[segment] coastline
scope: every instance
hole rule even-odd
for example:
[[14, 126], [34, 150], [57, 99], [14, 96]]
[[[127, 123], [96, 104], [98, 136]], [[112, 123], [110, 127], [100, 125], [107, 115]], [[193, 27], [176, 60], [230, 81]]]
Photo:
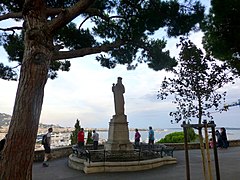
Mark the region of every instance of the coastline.
[[[52, 136], [52, 144], [54, 148], [63, 147], [69, 146], [71, 143], [70, 137], [71, 133], [74, 129], [75, 128], [68, 128], [70, 127], [65, 128], [59, 127], [55, 127]], [[158, 129], [154, 129], [155, 135], [155, 141], [157, 141], [166, 136], [167, 134], [178, 131], [182, 131], [182, 128], [168, 128], [164, 129], [156, 128]], [[228, 140], [239, 140], [240, 138], [240, 128], [227, 128], [226, 127], [227, 131]], [[96, 128], [97, 132], [99, 133], [100, 139], [99, 144], [102, 144], [106, 142], [108, 138], [108, 128]], [[40, 150], [44, 148], [42, 146], [41, 143], [41, 139], [42, 135], [46, 133], [48, 128], [39, 128], [38, 132], [38, 136], [36, 140], [36, 150]], [[141, 138], [141, 142], [148, 142], [148, 129], [144, 129], [144, 128], [140, 129], [139, 127], [139, 131], [142, 137]], [[129, 138], [132, 143], [134, 140], [135, 128], [130, 128], [129, 131]], [[5, 134], [7, 133], [8, 127], [6, 127], [0, 129], [0, 139], [4, 138]], [[89, 130], [93, 130], [93, 128], [86, 128], [85, 131], [85, 137], [87, 137], [87, 131]]]

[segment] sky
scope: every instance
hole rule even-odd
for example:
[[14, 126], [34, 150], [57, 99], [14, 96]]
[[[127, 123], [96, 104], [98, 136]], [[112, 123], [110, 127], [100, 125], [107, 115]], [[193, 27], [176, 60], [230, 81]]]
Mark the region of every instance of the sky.
[[[66, 127], [73, 127], [77, 119], [79, 119], [83, 128], [108, 128], [109, 122], [114, 114], [114, 103], [112, 89], [111, 91], [112, 84], [117, 82], [117, 77], [123, 77], [122, 81], [125, 87], [125, 112], [130, 128], [147, 128], [152, 125], [155, 128], [175, 128], [181, 127], [181, 122], [173, 124], [169, 121], [173, 118], [169, 116], [169, 112], [175, 110], [175, 106], [171, 103], [171, 99], [162, 101], [157, 98], [157, 92], [164, 77], [172, 76], [164, 71], [154, 71], [148, 68], [146, 64], [139, 65], [136, 70], [128, 71], [125, 66], [119, 65], [114, 69], [103, 68], [95, 59], [95, 55], [91, 55], [81, 58], [71, 59], [71, 66], [69, 72], [58, 72], [58, 78], [54, 80], [49, 79], [45, 87], [45, 93], [40, 122], [48, 124], [57, 124]], [[12, 114], [18, 82], [0, 80], [0, 113]], [[240, 107], [230, 107], [228, 112], [218, 113], [214, 113], [214, 120], [217, 126], [234, 127], [240, 127], [239, 114], [240, 116]], [[235, 84], [225, 86], [223, 90], [227, 92], [226, 103], [230, 104], [239, 100], [240, 98], [239, 94], [240, 82], [238, 79]], [[172, 38], [168, 40], [167, 49], [171, 51], [171, 56], [178, 56], [179, 51], [176, 47], [177, 39]], [[198, 45], [198, 47], [202, 47], [201, 42], [202, 32], [192, 33], [191, 37], [192, 41]], [[0, 62], [8, 63], [7, 53], [0, 47], [1, 58]]]

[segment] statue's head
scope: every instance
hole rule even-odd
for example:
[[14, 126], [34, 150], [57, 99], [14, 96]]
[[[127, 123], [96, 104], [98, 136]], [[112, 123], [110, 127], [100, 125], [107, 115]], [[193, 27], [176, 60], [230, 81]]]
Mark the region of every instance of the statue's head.
[[120, 77], [118, 77], [117, 82], [121, 82], [120, 83], [122, 82], [122, 78]]

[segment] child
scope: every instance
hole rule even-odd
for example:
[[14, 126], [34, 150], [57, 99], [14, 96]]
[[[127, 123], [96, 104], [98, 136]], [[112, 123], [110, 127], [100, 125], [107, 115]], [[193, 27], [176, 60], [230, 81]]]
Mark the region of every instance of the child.
[[214, 147], [213, 139], [211, 137], [209, 140], [209, 146], [212, 150]]

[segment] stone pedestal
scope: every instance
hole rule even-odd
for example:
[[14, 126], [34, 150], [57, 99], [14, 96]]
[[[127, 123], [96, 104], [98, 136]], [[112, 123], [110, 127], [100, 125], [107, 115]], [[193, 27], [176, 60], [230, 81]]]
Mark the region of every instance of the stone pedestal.
[[125, 115], [114, 115], [110, 122], [109, 121], [108, 139], [106, 143], [105, 144], [105, 149], [111, 151], [132, 150], [134, 149], [132, 144], [129, 139], [129, 131], [128, 127], [127, 116]]

